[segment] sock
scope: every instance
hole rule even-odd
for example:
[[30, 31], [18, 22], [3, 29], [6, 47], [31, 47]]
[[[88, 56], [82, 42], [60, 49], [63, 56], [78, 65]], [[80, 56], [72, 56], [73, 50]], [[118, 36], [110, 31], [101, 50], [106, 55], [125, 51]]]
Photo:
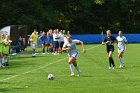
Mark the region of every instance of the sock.
[[69, 64], [70, 66], [71, 74], [74, 74], [74, 68], [73, 64]]
[[43, 53], [45, 53], [45, 48], [43, 48]]
[[111, 58], [112, 60], [112, 64], [114, 68], [115, 66], [113, 58]]
[[111, 58], [109, 58], [109, 67], [111, 67]]
[[3, 58], [0, 58], [0, 67], [4, 66], [3, 65], [2, 62]]
[[7, 56], [6, 59], [8, 63], [10, 59], [10, 56]]
[[47, 49], [48, 54], [50, 52], [48, 46]]
[[75, 67], [79, 74], [81, 72], [78, 65]]
[[112, 64], [113, 68], [115, 66], [113, 58], [110, 57], [109, 59], [110, 63], [110, 68]]
[[124, 66], [124, 60], [121, 56], [120, 58], [120, 61], [122, 66]]

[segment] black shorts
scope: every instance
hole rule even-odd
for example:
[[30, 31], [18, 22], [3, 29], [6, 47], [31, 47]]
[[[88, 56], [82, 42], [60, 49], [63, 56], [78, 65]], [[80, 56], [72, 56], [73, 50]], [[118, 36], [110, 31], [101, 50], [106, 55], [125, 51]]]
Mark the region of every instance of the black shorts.
[[114, 52], [114, 47], [108, 47], [107, 49], [107, 53], [111, 52], [110, 51]]
[[45, 41], [44, 43], [41, 44], [45, 46], [46, 46], [46, 45]]
[[60, 41], [59, 45], [61, 49], [63, 46], [64, 42], [62, 41]]
[[54, 48], [59, 48], [59, 42], [58, 41], [54, 41]]
[[46, 44], [46, 46], [50, 46], [50, 44]]

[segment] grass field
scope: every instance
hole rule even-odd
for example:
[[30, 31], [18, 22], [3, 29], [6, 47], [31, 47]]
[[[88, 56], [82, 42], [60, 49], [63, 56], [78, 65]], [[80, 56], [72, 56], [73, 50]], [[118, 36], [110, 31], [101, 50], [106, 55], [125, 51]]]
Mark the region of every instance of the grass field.
[[[79, 65], [82, 72], [80, 77], [74, 76], [76, 77], [71, 77], [70, 75], [70, 71], [69, 66], [67, 62], [67, 54], [65, 53], [61, 55], [47, 55], [49, 54], [42, 55], [41, 53], [36, 56], [38, 57], [33, 58], [32, 59], [31, 54], [22, 54], [15, 56], [11, 56], [11, 62], [9, 67], [2, 69], [0, 69], [0, 93], [140, 93], [140, 53], [139, 55], [140, 49], [140, 44], [129, 44], [128, 50], [125, 52], [124, 57], [125, 62], [126, 66], [124, 69], [120, 69], [119, 66], [119, 61], [117, 57], [117, 50], [115, 47], [114, 57], [116, 68], [113, 70], [109, 70], [108, 67], [108, 60], [105, 49], [105, 46], [97, 45], [87, 45], [85, 46], [88, 50], [86, 54], [81, 53], [81, 48], [82, 47], [78, 46], [77, 47], [79, 51], [79, 56], [77, 61]], [[48, 80], [47, 76], [49, 73], [53, 73], [55, 75], [55, 79], [53, 80]], [[38, 51], [42, 50], [38, 47]], [[76, 69], [75, 72], [76, 74]]]

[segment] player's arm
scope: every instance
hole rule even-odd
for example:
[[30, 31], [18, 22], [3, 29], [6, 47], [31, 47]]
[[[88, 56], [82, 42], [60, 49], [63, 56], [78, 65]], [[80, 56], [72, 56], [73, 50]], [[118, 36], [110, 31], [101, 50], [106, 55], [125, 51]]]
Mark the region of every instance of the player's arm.
[[102, 41], [102, 43], [100, 44], [104, 45], [108, 43], [109, 43], [106, 38]]
[[127, 50], [128, 44], [128, 42], [124, 42], [126, 43], [125, 50]]
[[66, 43], [64, 43], [62, 49], [62, 51], [69, 51], [70, 50], [70, 46], [69, 48]]
[[102, 42], [102, 45], [104, 45], [108, 43], [109, 42]]
[[126, 45], [125, 46], [125, 50], [127, 50], [128, 44], [126, 37], [124, 37], [124, 40]]
[[108, 41], [104, 41], [103, 40], [102, 45], [104, 45], [108, 43], [110, 42]]
[[84, 54], [86, 51], [86, 49], [85, 49], [83, 41], [78, 40], [80, 41], [79, 42], [81, 45], [83, 49]]
[[70, 47], [67, 47], [63, 46], [62, 51], [69, 51], [70, 49]]

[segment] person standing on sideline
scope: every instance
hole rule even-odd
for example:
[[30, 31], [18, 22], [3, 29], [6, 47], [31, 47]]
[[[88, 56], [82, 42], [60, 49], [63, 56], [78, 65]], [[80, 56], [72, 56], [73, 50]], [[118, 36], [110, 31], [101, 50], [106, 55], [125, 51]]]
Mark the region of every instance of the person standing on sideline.
[[47, 43], [46, 43], [48, 55], [49, 53], [50, 55], [52, 43], [52, 38], [50, 32], [47, 32]]
[[76, 43], [80, 43], [83, 49], [83, 52], [86, 53], [86, 51], [84, 47], [84, 43], [82, 41], [78, 40], [73, 40], [72, 41], [71, 36], [67, 36], [67, 42], [65, 42], [62, 49], [68, 51], [68, 62], [70, 66], [71, 74], [71, 76], [74, 76], [74, 66], [76, 68], [78, 72], [78, 76], [80, 76], [80, 70], [78, 65], [77, 64], [76, 60], [78, 56], [78, 52], [76, 48]]
[[115, 65], [113, 58], [113, 55], [112, 57], [114, 50], [114, 43], [116, 42], [116, 38], [112, 36], [111, 35], [111, 31], [109, 30], [106, 31], [107, 37], [105, 37], [104, 42], [103, 40], [102, 45], [105, 45], [106, 43], [106, 49], [108, 54], [109, 60], [109, 69], [112, 69], [110, 68], [114, 69]]
[[0, 34], [0, 68], [3, 67], [4, 67], [3, 62], [3, 43], [2, 34]]
[[54, 55], [58, 54], [59, 52], [58, 53], [59, 49], [59, 36], [58, 31], [59, 30], [55, 29], [53, 35], [54, 47], [53, 52], [54, 50]]
[[4, 45], [3, 50], [3, 55], [5, 59], [4, 67], [5, 66], [9, 66], [9, 62], [10, 58], [9, 52], [10, 46], [12, 41], [8, 39], [10, 38], [8, 37], [10, 36], [6, 35], [4, 40], [3, 41]]
[[64, 35], [62, 31], [60, 31], [59, 34], [60, 39], [59, 40], [59, 52], [62, 53], [62, 49], [64, 42]]
[[39, 38], [42, 42], [42, 54], [45, 54], [45, 50], [47, 39], [47, 37], [44, 31], [43, 31], [41, 36]]
[[38, 41], [38, 36], [37, 31], [38, 30], [34, 29], [34, 32], [31, 34], [30, 39], [32, 43], [31, 44], [33, 52], [32, 53], [32, 57], [35, 57], [36, 55], [36, 53], [35, 53]]
[[126, 37], [124, 36], [123, 35], [122, 31], [120, 31], [118, 32], [119, 36], [117, 36], [116, 40], [117, 38], [118, 48], [118, 57], [120, 60], [120, 68], [126, 67], [125, 66], [123, 56], [124, 51], [127, 49], [128, 43]]

